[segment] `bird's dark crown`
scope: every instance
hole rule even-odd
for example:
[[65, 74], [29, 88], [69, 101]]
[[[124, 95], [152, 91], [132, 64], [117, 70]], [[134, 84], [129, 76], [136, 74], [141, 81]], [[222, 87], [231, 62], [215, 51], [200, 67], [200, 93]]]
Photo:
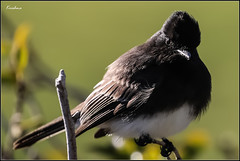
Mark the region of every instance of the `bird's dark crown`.
[[176, 45], [183, 46], [185, 46], [189, 48], [196, 48], [200, 43], [200, 31], [199, 26], [197, 21], [186, 12], [182, 11], [176, 11], [166, 20], [161, 30], [166, 36], [166, 37]]

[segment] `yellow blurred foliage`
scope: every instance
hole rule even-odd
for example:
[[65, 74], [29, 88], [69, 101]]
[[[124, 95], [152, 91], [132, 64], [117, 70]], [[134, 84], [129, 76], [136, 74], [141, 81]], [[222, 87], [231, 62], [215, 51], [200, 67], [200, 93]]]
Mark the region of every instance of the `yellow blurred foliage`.
[[27, 38], [30, 32], [30, 28], [31, 29], [29, 24], [21, 24], [16, 30], [14, 36], [14, 41], [15, 45], [17, 45], [20, 49], [21, 47], [26, 45]]
[[179, 151], [182, 157], [182, 158], [187, 159], [196, 159], [196, 155], [197, 157], [204, 149], [206, 150], [211, 142], [210, 134], [204, 129], [195, 129], [187, 134], [181, 146], [182, 147]]
[[43, 157], [48, 159], [49, 160], [56, 160], [54, 159], [61, 160], [66, 160], [67, 158], [66, 151], [63, 151], [52, 149], [51, 150], [43, 154], [45, 155]]
[[16, 74], [16, 79], [18, 80], [22, 80], [23, 78], [24, 69], [25, 69], [28, 63], [29, 57], [29, 52], [27, 46], [27, 39], [30, 32], [30, 25], [26, 24], [23, 24], [19, 25], [15, 32], [13, 40], [12, 47], [10, 53], [10, 61], [11, 65], [14, 70]]
[[11, 80], [15, 80], [15, 75], [13, 69], [11, 67], [9, 59], [9, 54], [11, 49], [12, 43], [10, 40], [4, 40], [6, 39], [2, 40], [1, 41], [1, 61], [2, 59], [1, 64], [2, 62], [1, 67], [1, 73], [2, 79]]
[[187, 134], [186, 138], [186, 142], [185, 142], [188, 146], [192, 146], [195, 147], [195, 146], [199, 147], [203, 147], [207, 146], [208, 143], [209, 145], [210, 140], [210, 136], [207, 132], [206, 130], [202, 129], [197, 129]]
[[137, 149], [137, 146], [135, 142], [129, 139], [127, 139], [126, 138], [125, 143], [121, 150], [126, 153], [129, 154], [130, 154]]
[[160, 150], [160, 146], [158, 145], [152, 144], [148, 144], [143, 152], [143, 158], [149, 160], [153, 160], [160, 159], [161, 157]]

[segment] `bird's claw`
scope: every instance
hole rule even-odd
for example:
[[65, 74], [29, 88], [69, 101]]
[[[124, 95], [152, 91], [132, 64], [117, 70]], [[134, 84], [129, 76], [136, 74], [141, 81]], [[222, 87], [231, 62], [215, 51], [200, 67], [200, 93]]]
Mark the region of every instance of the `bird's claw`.
[[145, 146], [150, 143], [152, 143], [152, 139], [148, 134], [145, 134], [141, 135], [138, 139], [134, 138], [134, 142], [135, 141], [137, 145], [141, 146]]
[[162, 138], [162, 140], [165, 144], [165, 145], [160, 147], [161, 149], [161, 155], [165, 157], [168, 157], [174, 149], [174, 147], [172, 143], [173, 142], [171, 142], [166, 138]]

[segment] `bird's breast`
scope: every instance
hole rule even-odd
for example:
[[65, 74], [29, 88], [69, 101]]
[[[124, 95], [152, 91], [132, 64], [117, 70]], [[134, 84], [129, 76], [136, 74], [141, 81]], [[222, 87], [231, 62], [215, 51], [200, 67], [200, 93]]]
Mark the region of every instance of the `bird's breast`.
[[122, 137], [129, 138], [137, 138], [141, 135], [144, 134], [148, 134], [153, 138], [158, 138], [167, 137], [175, 134], [185, 129], [194, 118], [196, 118], [191, 115], [192, 109], [192, 108], [189, 104], [185, 103], [180, 107], [173, 111], [166, 113], [168, 112], [159, 112], [152, 115], [145, 115], [143, 114], [130, 121], [127, 117], [120, 118], [116, 119], [113, 119], [101, 125], [100, 127], [105, 128], [111, 129], [112, 133]]

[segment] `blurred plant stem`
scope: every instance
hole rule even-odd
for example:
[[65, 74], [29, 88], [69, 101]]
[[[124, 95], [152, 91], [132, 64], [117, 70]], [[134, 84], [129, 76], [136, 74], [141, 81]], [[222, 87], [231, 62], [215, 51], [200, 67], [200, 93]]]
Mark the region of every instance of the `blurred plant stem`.
[[9, 55], [10, 67], [11, 67], [13, 72], [14, 72], [16, 83], [15, 81], [16, 87], [16, 95], [17, 99], [16, 103], [15, 110], [10, 118], [8, 131], [7, 133], [6, 144], [7, 146], [5, 150], [6, 151], [8, 152], [7, 158], [13, 158], [13, 156], [12, 145], [14, 140], [21, 136], [23, 131], [20, 122], [21, 124], [21, 119], [23, 110], [23, 106], [25, 101], [26, 95], [26, 84], [24, 80], [24, 71], [28, 64], [28, 57], [27, 42], [27, 38], [30, 31], [29, 27], [24, 25], [20, 25], [16, 30], [13, 41], [11, 49]]

